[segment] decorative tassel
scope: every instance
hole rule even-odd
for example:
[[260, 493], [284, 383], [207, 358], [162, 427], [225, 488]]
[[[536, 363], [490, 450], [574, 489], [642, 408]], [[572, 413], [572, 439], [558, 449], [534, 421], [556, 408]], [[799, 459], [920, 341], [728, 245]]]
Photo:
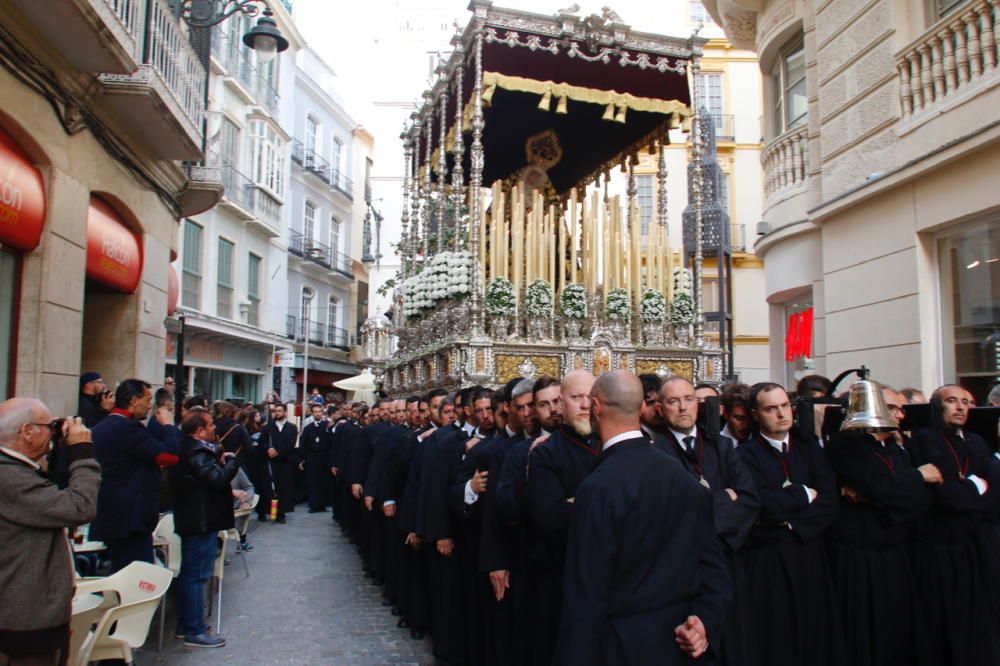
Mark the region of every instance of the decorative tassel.
[[602, 117], [602, 119], [610, 121], [614, 119], [615, 110], [614, 108], [614, 104], [608, 104]]
[[623, 124], [626, 122], [626, 107], [621, 105], [618, 109], [614, 119], [616, 123], [617, 122]]
[[551, 92], [546, 91], [541, 98], [538, 105], [538, 109], [544, 111], [549, 111], [551, 104]]
[[563, 95], [558, 98], [556, 113], [559, 114], [567, 114], [567, 96]]
[[496, 84], [491, 84], [486, 86], [482, 94], [482, 101], [485, 106], [489, 106], [491, 102], [496, 89]]

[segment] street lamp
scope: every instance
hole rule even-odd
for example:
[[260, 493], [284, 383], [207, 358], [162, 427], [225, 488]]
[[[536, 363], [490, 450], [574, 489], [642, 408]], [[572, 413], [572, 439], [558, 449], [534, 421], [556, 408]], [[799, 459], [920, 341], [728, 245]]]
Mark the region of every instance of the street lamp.
[[[208, 28], [219, 24], [238, 13], [251, 17], [262, 14], [254, 27], [242, 37], [243, 43], [257, 53], [258, 63], [265, 64], [272, 60], [277, 54], [286, 50], [289, 46], [288, 40], [281, 34], [267, 0], [179, 0], [176, 5], [177, 15], [190, 26], [196, 28]], [[262, 13], [260, 5], [264, 5]]]

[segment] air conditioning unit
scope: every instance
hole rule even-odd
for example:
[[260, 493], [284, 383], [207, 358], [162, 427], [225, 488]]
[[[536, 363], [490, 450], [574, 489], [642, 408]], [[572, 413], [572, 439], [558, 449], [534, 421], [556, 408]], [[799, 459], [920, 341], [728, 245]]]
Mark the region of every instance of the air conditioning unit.
[[769, 222], [763, 221], [757, 222], [757, 235], [760, 236], [765, 235], [771, 231], [771, 226]]

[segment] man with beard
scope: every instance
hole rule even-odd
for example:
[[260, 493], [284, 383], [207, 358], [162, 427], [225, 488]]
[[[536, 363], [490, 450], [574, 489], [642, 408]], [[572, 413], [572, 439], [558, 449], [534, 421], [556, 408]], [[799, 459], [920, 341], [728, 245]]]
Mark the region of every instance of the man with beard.
[[325, 512], [326, 508], [330, 472], [328, 465], [331, 435], [322, 405], [312, 404], [310, 408], [312, 420], [303, 427], [300, 439], [300, 448], [305, 451], [307, 490], [309, 513]]
[[989, 582], [977, 540], [984, 520], [1000, 503], [1000, 475], [987, 447], [981, 438], [965, 429], [969, 411], [974, 404], [971, 395], [959, 385], [944, 385], [933, 392], [931, 401], [939, 401], [942, 409], [943, 433], [929, 428], [915, 431], [910, 449], [914, 465], [933, 464], [940, 472], [943, 483], [932, 488], [933, 502], [917, 528], [914, 541], [914, 568], [925, 615], [928, 663], [945, 666], [984, 666], [996, 663], [1000, 655], [992, 655], [997, 629], [990, 616]]
[[540, 436], [547, 436], [557, 431], [562, 423], [563, 416], [562, 411], [560, 381], [552, 377], [544, 376], [537, 379], [533, 388], [535, 414], [541, 429]]
[[531, 563], [535, 608], [532, 626], [532, 664], [547, 666], [552, 663], [559, 627], [562, 604], [562, 591], [567, 539], [576, 488], [593, 468], [600, 451], [591, 439], [590, 408], [590, 393], [596, 378], [589, 372], [583, 369], [571, 371], [563, 379], [559, 388], [564, 421], [551, 437], [530, 450], [528, 467], [528, 507], [536, 533], [537, 542], [533, 552]]
[[839, 502], [834, 475], [817, 441], [813, 439], [803, 440], [792, 432], [792, 409], [786, 392], [779, 384], [761, 383], [751, 388], [750, 407], [759, 431], [736, 450], [753, 477], [761, 499], [761, 512], [744, 546], [742, 557], [745, 566], [746, 588], [737, 591], [736, 599], [743, 607], [738, 611], [748, 626], [745, 666], [840, 666], [846, 663], [844, 644], [823, 536], [836, 517]]
[[837, 519], [829, 530], [828, 541], [834, 580], [839, 599], [850, 665], [859, 666], [908, 666], [926, 663], [917, 582], [913, 575], [908, 538], [914, 524], [923, 516], [931, 501], [930, 484], [941, 484], [941, 472], [932, 463], [913, 468], [908, 453], [895, 443], [894, 432], [871, 432], [851, 430], [834, 433], [824, 450], [836, 474], [841, 500]]
[[661, 431], [663, 427], [663, 418], [658, 406], [660, 399], [659, 392], [663, 382], [661, 376], [651, 373], [638, 375], [643, 387], [644, 399], [640, 414], [640, 423], [642, 431], [652, 440], [655, 434]]
[[[381, 550], [382, 529], [381, 512], [373, 512], [374, 503], [373, 494], [378, 481], [370, 477], [377, 450], [383, 445], [382, 437], [391, 426], [388, 416], [390, 402], [378, 399], [370, 411], [370, 423], [362, 429], [361, 444], [348, 471], [348, 479], [352, 486], [352, 495], [361, 502], [359, 506], [361, 531], [359, 537], [358, 545], [367, 577], [372, 578], [374, 584], [381, 585], [383, 581], [382, 557]], [[371, 487], [371, 492], [367, 491], [366, 487]]]
[[331, 452], [331, 468], [338, 479], [339, 490], [338, 515], [343, 532], [353, 544], [357, 542], [359, 535], [359, 505], [353, 494], [348, 469], [357, 451], [361, 445], [361, 427], [359, 421], [361, 403], [353, 403], [345, 406], [343, 414], [346, 418], [337, 425], [333, 433]]
[[729, 585], [725, 562], [712, 528], [710, 498], [692, 477], [665, 454], [653, 448], [640, 429], [639, 414], [644, 397], [640, 379], [629, 371], [618, 370], [602, 374], [591, 390], [590, 424], [603, 446], [596, 468], [582, 481], [576, 491], [568, 540], [563, 608], [556, 663], [567, 666], [615, 664], [685, 664], [702, 656], [718, 635]]
[[287, 421], [286, 407], [283, 403], [274, 404], [273, 417], [262, 430], [261, 443], [267, 460], [266, 465], [268, 481], [261, 490], [259, 503], [269, 508], [271, 500], [275, 497], [272, 490], [277, 493], [278, 505], [275, 522], [283, 525], [286, 521], [286, 513], [294, 511], [295, 491], [294, 470], [298, 463], [296, 452], [298, 437], [298, 431], [295, 425]]
[[724, 388], [721, 395], [722, 417], [725, 424], [719, 436], [728, 439], [734, 448], [750, 436], [750, 417], [748, 404], [749, 398], [749, 387], [744, 384], [731, 384]]
[[660, 391], [659, 407], [666, 426], [666, 436], [656, 438], [655, 445], [678, 462], [711, 495], [715, 532], [722, 543], [734, 589], [734, 601], [728, 605], [724, 619], [722, 639], [710, 648], [721, 663], [730, 666], [742, 666], [744, 662], [748, 620], [740, 615], [740, 592], [742, 588], [742, 569], [736, 558], [758, 514], [760, 502], [753, 479], [727, 439], [713, 437], [701, 431], [696, 424], [698, 410], [703, 408], [691, 383], [682, 377], [675, 376], [664, 381]]
[[388, 582], [395, 572], [390, 569], [389, 556], [387, 548], [387, 520], [383, 510], [382, 499], [382, 479], [386, 472], [388, 456], [396, 438], [408, 435], [409, 431], [404, 427], [405, 415], [405, 400], [400, 399], [392, 401], [383, 401], [383, 428], [376, 438], [374, 452], [363, 486], [364, 510], [368, 515], [373, 527], [370, 543], [374, 568], [380, 575], [375, 580], [376, 584], [383, 584], [384, 605], [390, 606], [396, 595], [394, 583]]

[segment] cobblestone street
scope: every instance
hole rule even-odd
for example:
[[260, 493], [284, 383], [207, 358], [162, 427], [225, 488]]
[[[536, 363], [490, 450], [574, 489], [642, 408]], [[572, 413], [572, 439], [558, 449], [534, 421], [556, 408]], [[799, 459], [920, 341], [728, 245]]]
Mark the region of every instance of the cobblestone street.
[[[242, 565], [229, 544], [230, 564], [225, 568], [222, 633], [228, 644], [220, 649], [186, 649], [181, 641], [173, 638], [174, 604], [169, 602], [163, 653], [155, 652], [158, 625], [155, 617], [146, 646], [135, 656], [138, 664], [168, 664], [172, 666], [193, 666], [224, 663], [255, 664], [358, 666], [433, 665], [429, 641], [413, 641], [406, 630], [395, 627], [397, 618], [381, 605], [380, 590], [364, 577], [357, 553], [332, 522], [329, 513], [309, 514], [302, 504], [283, 525], [251, 523], [250, 541], [256, 548], [247, 554], [251, 575], [247, 579]], [[217, 623], [214, 616], [207, 621], [214, 627]]]

